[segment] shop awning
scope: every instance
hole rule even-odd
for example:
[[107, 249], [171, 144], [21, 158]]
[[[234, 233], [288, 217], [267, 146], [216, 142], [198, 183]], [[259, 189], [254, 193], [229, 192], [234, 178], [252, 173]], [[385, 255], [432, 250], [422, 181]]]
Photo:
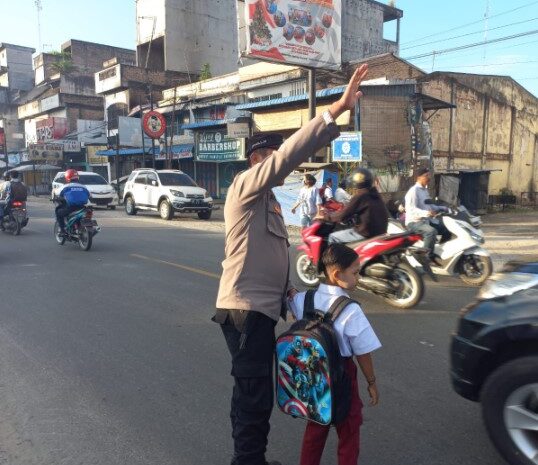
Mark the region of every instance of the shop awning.
[[221, 119], [217, 120], [203, 121], [192, 123], [188, 123], [181, 126], [182, 129], [199, 129], [217, 127], [221, 126], [225, 126], [229, 123], [234, 123], [238, 121], [238, 118], [233, 118], [229, 119]]
[[[179, 159], [184, 159], [193, 158], [194, 150], [194, 144], [178, 144], [180, 145], [175, 145], [171, 147], [172, 159], [176, 160]], [[162, 160], [166, 159], [166, 150], [164, 149], [158, 154], [156, 154], [156, 159]]]
[[[119, 156], [141, 155], [143, 154], [143, 150], [140, 146], [140, 148], [123, 148], [119, 150]], [[118, 153], [118, 151], [114, 149], [107, 150], [101, 150], [96, 152], [96, 156], [116, 156]], [[150, 154], [152, 147], [146, 147], [146, 154]], [[155, 153], [158, 153], [160, 151], [160, 147], [155, 147]]]
[[[248, 110], [265, 108], [294, 103], [308, 101], [308, 94], [301, 94], [301, 95], [285, 97], [268, 100], [237, 105], [235, 107], [236, 110]], [[320, 90], [316, 92], [316, 98], [321, 99], [343, 94], [345, 90], [345, 85], [333, 88]]]
[[422, 101], [422, 106], [425, 111], [445, 109], [456, 108], [456, 105], [450, 103], [422, 93], [415, 93], [415, 97]]

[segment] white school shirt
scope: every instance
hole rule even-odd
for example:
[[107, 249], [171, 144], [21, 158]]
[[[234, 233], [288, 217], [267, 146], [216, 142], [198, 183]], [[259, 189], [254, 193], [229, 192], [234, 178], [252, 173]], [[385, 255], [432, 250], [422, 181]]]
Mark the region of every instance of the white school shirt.
[[326, 187], [324, 193], [324, 197], [327, 201], [328, 200], [333, 198], [333, 192], [331, 187], [327, 186]]
[[[358, 304], [354, 303], [348, 305], [335, 322], [334, 326], [340, 350], [342, 356], [347, 357], [361, 355], [369, 353], [381, 347], [381, 344], [374, 331], [361, 308]], [[350, 297], [342, 288], [325, 284], [321, 284], [315, 294], [314, 299], [314, 308], [326, 313], [334, 302], [341, 296]], [[297, 294], [289, 303], [289, 307], [296, 319], [300, 319], [303, 317], [305, 294], [307, 293], [303, 292]]]
[[309, 187], [301, 187], [298, 200], [301, 202], [300, 206], [301, 216], [312, 216], [316, 215], [317, 211], [317, 205], [321, 205], [322, 203], [318, 190], [315, 186]]

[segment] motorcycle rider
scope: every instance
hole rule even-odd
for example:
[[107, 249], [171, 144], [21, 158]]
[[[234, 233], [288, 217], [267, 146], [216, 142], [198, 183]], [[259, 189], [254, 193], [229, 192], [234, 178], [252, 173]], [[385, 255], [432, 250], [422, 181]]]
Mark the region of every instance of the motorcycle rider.
[[416, 174], [416, 184], [410, 188], [405, 197], [405, 221], [407, 229], [413, 232], [420, 234], [423, 238], [424, 248], [429, 249], [429, 255], [431, 260], [435, 260], [434, 254], [434, 250], [437, 234], [442, 234], [444, 239], [450, 234], [442, 224], [431, 219], [440, 211], [448, 211], [448, 208], [427, 203], [425, 202], [431, 199], [427, 187], [430, 180], [430, 170], [427, 168], [420, 168]]
[[18, 201], [25, 202], [27, 199], [27, 188], [21, 180], [20, 180], [18, 171], [14, 170], [5, 173], [4, 177], [5, 181], [2, 187], [2, 194], [0, 197], [5, 197], [5, 201], [0, 206], [0, 227], [3, 228], [1, 224], [4, 216], [8, 215], [12, 206], [13, 201]]
[[354, 220], [354, 227], [332, 233], [329, 237], [329, 243], [340, 242], [353, 242], [380, 235], [385, 234], [387, 230], [389, 214], [383, 200], [374, 184], [374, 176], [368, 169], [362, 168], [358, 168], [353, 174], [351, 180], [356, 192], [344, 209], [336, 212], [325, 213], [325, 220], [333, 222], [346, 222], [350, 220]]
[[57, 220], [60, 227], [60, 235], [66, 235], [65, 226], [65, 218], [70, 214], [86, 205], [90, 197], [90, 193], [84, 185], [78, 183], [79, 179], [79, 173], [74, 169], [68, 169], [65, 174], [66, 183], [58, 195], [58, 197], [60, 204], [55, 211]]

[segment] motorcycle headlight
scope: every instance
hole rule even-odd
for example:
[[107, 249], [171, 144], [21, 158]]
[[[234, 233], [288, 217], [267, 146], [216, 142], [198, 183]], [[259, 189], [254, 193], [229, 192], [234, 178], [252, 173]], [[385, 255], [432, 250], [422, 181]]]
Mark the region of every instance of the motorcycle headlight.
[[175, 190], [170, 190], [171, 194], [176, 197], [186, 198], [183, 192]]
[[489, 278], [479, 292], [477, 298], [481, 300], [488, 300], [497, 298], [510, 296], [517, 292], [528, 289], [538, 285], [538, 275], [523, 273], [496, 273]]
[[469, 231], [472, 239], [482, 244], [485, 242], [483, 236], [476, 234], [473, 232]]

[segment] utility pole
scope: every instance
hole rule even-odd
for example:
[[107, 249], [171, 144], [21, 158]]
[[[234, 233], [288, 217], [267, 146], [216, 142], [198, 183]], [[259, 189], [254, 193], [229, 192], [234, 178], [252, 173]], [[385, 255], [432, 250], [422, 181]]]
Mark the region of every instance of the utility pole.
[[[489, 27], [490, 5], [490, 0], [486, 0], [486, 10], [484, 16], [485, 21], [484, 32], [484, 44], [485, 42], [486, 44], [488, 35]], [[486, 61], [487, 45], [484, 45], [483, 56], [483, 60], [484, 72], [486, 68], [486, 65], [485, 67]]]
[[37, 12], [38, 37], [39, 51], [40, 52], [44, 51], [43, 50], [42, 44], [41, 25], [41, 17], [42, 5], [41, 0], [35, 0], [35, 4]]
[[[309, 103], [309, 119], [311, 120], [315, 118], [316, 114], [316, 72], [315, 68], [310, 68], [308, 71], [308, 81]], [[312, 162], [314, 159], [314, 154], [311, 154], [309, 158], [309, 162]]]
[[170, 154], [169, 164], [168, 168], [171, 169], [172, 167], [173, 154], [172, 150], [174, 141], [175, 131], [175, 124], [176, 110], [177, 88], [177, 83], [175, 83], [174, 91], [172, 115], [171, 126], [171, 137], [169, 146]]

